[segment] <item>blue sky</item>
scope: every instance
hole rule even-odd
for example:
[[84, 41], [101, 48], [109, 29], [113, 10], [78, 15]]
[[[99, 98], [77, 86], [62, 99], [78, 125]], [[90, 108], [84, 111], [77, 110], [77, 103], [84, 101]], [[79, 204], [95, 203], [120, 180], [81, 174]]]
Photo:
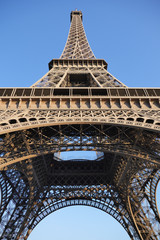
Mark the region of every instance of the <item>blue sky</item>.
[[[108, 62], [108, 71], [125, 84], [130, 87], [160, 87], [160, 0], [101, 0], [97, 1], [93, 0], [86, 0], [77, 1], [69, 0], [65, 1], [43, 0], [29, 0], [25, 1], [19, 0], [0, 0], [0, 87], [29, 87], [40, 78], [48, 71], [48, 62], [53, 58], [59, 58], [65, 45], [67, 39], [70, 23], [70, 12], [75, 9], [82, 10], [83, 14], [83, 23], [89, 43], [96, 57], [104, 59]], [[30, 235], [29, 240], [43, 239], [70, 240], [74, 239], [79, 240], [104, 240], [117, 239], [129, 240], [129, 238], [120, 225], [112, 218], [108, 215], [96, 209], [92, 209], [88, 207], [71, 207], [57, 211], [42, 221]]]

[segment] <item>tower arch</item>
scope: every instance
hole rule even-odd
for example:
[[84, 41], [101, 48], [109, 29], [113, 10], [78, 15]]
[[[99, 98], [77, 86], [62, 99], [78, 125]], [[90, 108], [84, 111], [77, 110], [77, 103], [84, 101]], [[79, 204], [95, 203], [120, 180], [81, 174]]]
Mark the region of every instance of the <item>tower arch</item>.
[[[160, 178], [159, 172], [160, 166], [160, 118], [159, 114], [160, 104], [160, 89], [146, 88], [129, 88], [113, 76], [107, 69], [108, 64], [102, 59], [96, 59], [89, 45], [83, 28], [81, 11], [71, 11], [71, 25], [66, 45], [59, 60], [55, 58], [49, 62], [49, 71], [39, 80], [29, 88], [8, 88], [0, 89], [0, 183], [2, 191], [0, 215], [1, 213], [1, 227], [0, 237], [4, 240], [12, 237], [12, 240], [27, 239], [30, 233], [39, 222], [49, 214], [61, 208], [73, 205], [82, 205], [91, 206], [102, 210], [114, 217], [124, 228], [132, 239], [147, 240], [158, 240], [160, 236], [160, 220], [157, 209], [155, 195], [158, 182]], [[99, 151], [104, 153], [103, 157], [91, 161], [78, 159], [65, 161], [54, 156], [56, 152], [75, 151]]]

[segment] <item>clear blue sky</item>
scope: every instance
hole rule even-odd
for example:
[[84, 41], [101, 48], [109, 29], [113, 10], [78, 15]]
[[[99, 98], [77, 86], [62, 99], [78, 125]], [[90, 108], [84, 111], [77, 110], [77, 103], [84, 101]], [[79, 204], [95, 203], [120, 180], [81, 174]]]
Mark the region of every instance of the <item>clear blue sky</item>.
[[[79, 1], [71, 0], [64, 1], [44, 0], [29, 0], [25, 1], [19, 0], [0, 0], [0, 87], [29, 87], [40, 78], [48, 71], [48, 62], [53, 58], [59, 58], [66, 42], [70, 24], [70, 12], [76, 8], [83, 11], [83, 20], [84, 26], [89, 43], [96, 57], [105, 59], [108, 63], [108, 71], [125, 84], [130, 87], [160, 87], [160, 0], [83, 0]], [[69, 240], [105, 240], [116, 239], [129, 240], [129, 238], [120, 225], [112, 218], [99, 210], [86, 207], [72, 207], [60, 210], [52, 214], [40, 223], [34, 231], [30, 234], [29, 240], [40, 240], [44, 239]]]

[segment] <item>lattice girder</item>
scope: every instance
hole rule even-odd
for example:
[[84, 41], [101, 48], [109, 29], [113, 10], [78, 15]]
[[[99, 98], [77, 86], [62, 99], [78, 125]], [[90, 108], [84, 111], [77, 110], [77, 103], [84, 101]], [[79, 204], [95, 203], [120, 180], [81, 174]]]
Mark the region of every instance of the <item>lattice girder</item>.
[[139, 233], [141, 239], [151, 240], [151, 239], [155, 240], [160, 238], [160, 215], [159, 217], [157, 206], [155, 205], [156, 191], [152, 184], [154, 180], [156, 184], [157, 185], [160, 179], [160, 171], [156, 171], [156, 169], [152, 168], [151, 169], [147, 168], [141, 170], [135, 174], [133, 178], [132, 176], [130, 187], [129, 185], [129, 196], [128, 198], [130, 210], [137, 229]]
[[26, 223], [26, 227], [24, 230], [26, 236], [25, 240], [38, 223], [44, 218], [51, 213], [57, 210], [68, 206], [79, 205], [85, 205], [94, 207], [104, 211], [114, 217], [128, 232], [131, 238], [137, 235], [132, 228], [132, 223], [126, 210], [125, 209], [121, 200], [118, 196], [118, 194], [114, 188], [108, 185], [100, 185], [94, 186], [94, 185], [90, 187], [86, 186], [56, 186], [57, 187], [52, 186], [41, 191], [45, 194], [38, 193], [38, 196], [36, 196], [36, 205], [32, 206], [30, 217]]
[[[47, 126], [55, 124], [91, 123], [89, 124], [98, 123], [114, 124], [119, 125], [132, 126], [140, 128], [153, 129], [155, 132], [160, 130], [160, 110], [159, 98], [160, 92], [156, 89], [134, 89], [116, 88], [114, 89], [108, 88], [46, 88], [42, 89], [38, 88], [26, 88], [24, 89], [3, 89], [0, 105], [0, 132], [1, 134], [29, 128]], [[149, 96], [147, 96], [153, 92], [153, 96]], [[135, 97], [131, 95], [138, 93]]]
[[71, 14], [71, 24], [69, 33], [65, 48], [64, 49], [60, 58], [63, 59], [90, 59], [95, 58], [95, 57], [90, 47], [86, 37], [82, 22], [82, 12], [80, 11], [72, 11]]
[[[141, 131], [127, 127], [125, 129], [124, 127], [101, 124], [89, 125], [91, 124], [83, 125], [62, 125], [49, 127], [39, 128], [30, 129], [25, 131], [21, 131], [14, 133], [9, 133], [5, 135], [1, 138], [1, 144], [0, 148], [1, 154], [0, 161], [1, 165], [1, 169], [15, 163], [26, 159], [33, 158], [42, 154], [44, 155], [60, 151], [89, 150], [103, 151], [108, 152], [120, 154], [123, 156], [139, 157], [139, 159], [146, 159], [150, 161], [159, 165], [159, 133], [152, 133], [145, 131]], [[135, 145], [135, 139], [137, 142]], [[141, 136], [141, 140], [139, 139]]]
[[[136, 128], [138, 129], [123, 125], [123, 126], [111, 124], [92, 124], [85, 124], [85, 121], [81, 124], [64, 125], [62, 120], [58, 122], [62, 125], [56, 125], [50, 124], [51, 126], [41, 127], [35, 128], [37, 120], [44, 121], [44, 118], [53, 119], [53, 113], [58, 114], [57, 117], [64, 120], [67, 117], [73, 118], [72, 111], [64, 110], [59, 111], [55, 110], [50, 111], [46, 110], [34, 110], [30, 109], [30, 114], [26, 111], [23, 115], [23, 110], [18, 112], [20, 120], [21, 118], [30, 120], [32, 115], [36, 117], [31, 122], [30, 129], [9, 132], [1, 135], [1, 169], [6, 169], [15, 168], [15, 164], [20, 162], [25, 163], [30, 158], [28, 166], [32, 166], [30, 175], [28, 173], [28, 178], [32, 187], [30, 194], [32, 201], [35, 196], [35, 189], [47, 184], [48, 180], [46, 164], [49, 163], [52, 158], [54, 152], [60, 151], [77, 150], [93, 150], [105, 152], [105, 154], [111, 154], [110, 172], [108, 172], [108, 184], [111, 184], [110, 179], [113, 179], [112, 184], [117, 184], [122, 201], [127, 198], [127, 190], [125, 193], [124, 189], [127, 189], [127, 185], [124, 181], [126, 178], [128, 184], [131, 174], [134, 174], [137, 170], [137, 166], [133, 167], [132, 161], [144, 163], [146, 167], [148, 162], [148, 168], [152, 167], [153, 168], [158, 169], [160, 165], [159, 158], [159, 133], [157, 130], [154, 132], [146, 130], [142, 125], [141, 132], [138, 124]], [[139, 239], [144, 239], [158, 233], [146, 224], [145, 220], [143, 219], [144, 213], [140, 219], [134, 214], [132, 214], [132, 209], [127, 206], [122, 210], [128, 212], [131, 229], [127, 227], [127, 222], [125, 222], [121, 225], [124, 226], [131, 238], [136, 239], [138, 235], [144, 237]], [[124, 117], [127, 111], [120, 111], [116, 109], [104, 111], [94, 110], [96, 111], [86, 110], [81, 111], [81, 117], [85, 113], [84, 115], [88, 122], [89, 117], [97, 117], [103, 113], [106, 117], [111, 116], [111, 120], [117, 113], [118, 118]], [[35, 218], [31, 227], [30, 224], [28, 229], [27, 225], [22, 227], [22, 238], [27, 237], [35, 225], [34, 221], [38, 223]], [[150, 197], [150, 201], [154, 214], [157, 210], [155, 206], [155, 188], [156, 184], [152, 184], [152, 194]], [[15, 114], [17, 114], [17, 110], [11, 110], [11, 117], [15, 119]], [[79, 111], [73, 111], [75, 119], [79, 118]], [[24, 121], [22, 124], [23, 129], [27, 126], [28, 122]], [[117, 215], [118, 221], [123, 222], [121, 216]], [[134, 117], [130, 110], [127, 117]], [[141, 110], [141, 115], [138, 116], [142, 118], [142, 113], [144, 114], [146, 110]], [[67, 206], [67, 201], [62, 203], [62, 207]], [[62, 181], [57, 175], [56, 177], [56, 181]], [[154, 115], [151, 116], [154, 123], [159, 119], [153, 120]], [[3, 118], [3, 123], [7, 115], [7, 114]], [[127, 169], [129, 169], [129, 175], [127, 175]], [[27, 215], [29, 219], [30, 210]], [[147, 231], [144, 225], [148, 226]], [[14, 122], [9, 125], [14, 126]], [[149, 127], [154, 124], [153, 123], [148, 125]], [[73, 205], [73, 201], [68, 200]], [[55, 184], [55, 180], [52, 179], [53, 183]], [[42, 219], [37, 216], [39, 221]], [[158, 175], [155, 181], [158, 181]], [[91, 182], [97, 181], [97, 178]], [[84, 199], [78, 199], [79, 202]], [[42, 214], [44, 218], [47, 215]], [[104, 184], [104, 180], [101, 176], [102, 180]], [[64, 184], [65, 180], [60, 184]], [[60, 203], [56, 203], [60, 207]], [[154, 112], [151, 109], [151, 114]], [[138, 226], [143, 225], [143, 228]], [[132, 168], [129, 167], [131, 163]], [[83, 175], [80, 179], [85, 177]], [[76, 178], [72, 181], [75, 182]], [[138, 118], [136, 114], [136, 119]]]
[[[117, 79], [110, 73], [107, 70], [107, 63], [103, 60], [100, 59], [90, 60], [81, 59], [71, 60], [66, 59], [62, 60], [57, 59], [53, 59], [49, 64], [49, 72], [46, 74], [39, 80], [34, 84], [33, 83], [32, 87], [88, 87], [127, 87]], [[76, 78], [80, 77], [79, 82]], [[75, 75], [76, 73], [76, 77], [75, 79]]]
[[5, 240], [12, 239], [17, 239], [18, 234], [23, 224], [28, 207], [29, 201], [29, 187], [27, 183], [28, 180], [19, 172], [17, 171], [12, 170], [5, 172], [1, 172], [1, 179], [4, 179], [4, 181], [8, 181], [10, 186], [8, 188], [10, 192], [10, 195], [7, 201], [4, 197], [4, 193], [2, 190], [2, 201], [5, 201], [5, 211], [1, 212], [0, 233], [1, 239]]
[[[25, 225], [22, 229], [22, 232], [17, 231], [22, 239], [27, 239], [30, 233], [37, 224], [45, 217], [52, 212], [61, 208], [72, 205], [86, 205], [98, 208], [108, 213], [114, 217], [118, 221], [119, 221], [126, 230], [131, 238], [132, 239], [158, 239], [157, 237], [159, 233], [159, 226], [154, 233], [152, 229], [149, 225], [146, 232], [146, 222], [144, 222], [144, 218], [136, 219], [136, 225], [142, 226], [143, 222], [143, 228], [138, 229], [138, 235], [135, 231], [134, 218], [137, 218], [137, 211], [135, 211], [134, 217], [132, 220], [132, 214], [130, 214], [131, 210], [129, 212], [129, 206], [125, 205], [125, 199], [128, 195], [125, 189], [129, 189], [131, 202], [134, 196], [136, 199], [140, 192], [140, 199], [138, 196], [138, 203], [143, 201], [143, 194], [147, 195], [149, 193], [144, 188], [144, 183], [148, 189], [148, 183], [152, 180], [155, 175], [157, 180], [160, 177], [156, 173], [154, 169], [156, 169], [156, 165], [145, 160], [141, 161], [138, 159], [133, 158], [131, 166], [131, 172], [129, 168], [127, 173], [120, 186], [114, 186], [115, 183], [105, 185], [101, 184], [88, 186], [88, 184], [83, 186], [82, 185], [78, 186], [68, 186], [63, 185], [63, 186], [57, 184], [56, 186], [50, 184], [43, 189], [36, 186], [33, 191], [34, 193], [27, 217], [27, 221], [25, 221]], [[140, 189], [132, 185], [137, 185], [134, 178], [130, 176], [135, 176], [136, 171], [139, 177], [140, 181], [141, 185]], [[147, 167], [152, 170], [146, 170], [143, 168]], [[140, 234], [144, 237], [142, 238], [137, 236]], [[138, 206], [138, 211], [142, 210]], [[156, 221], [160, 222], [160, 220], [156, 218]], [[124, 188], [122, 193], [121, 188]], [[147, 238], [148, 235], [152, 238]], [[151, 201], [151, 208], [153, 205]], [[4, 235], [9, 233], [7, 231]], [[134, 205], [135, 210], [136, 205]], [[119, 159], [116, 160], [119, 162]], [[16, 165], [13, 166], [16, 168]], [[154, 234], [154, 237], [151, 236]]]
[[[160, 88], [129, 88], [113, 76], [107, 70], [107, 63], [101, 59], [96, 59], [88, 43], [82, 23], [82, 12], [77, 10], [71, 12], [71, 25], [66, 45], [60, 59], [53, 59], [49, 64], [49, 72], [29, 88], [8, 88], [0, 89], [0, 184], [1, 190], [0, 227], [0, 236], [2, 240], [11, 240], [27, 239], [30, 233], [39, 222], [49, 214], [61, 208], [74, 205], [85, 205], [95, 207], [104, 211], [112, 216], [124, 227], [131, 239], [148, 240], [160, 240], [160, 219], [156, 202], [156, 191], [160, 176]], [[55, 155], [59, 152], [72, 151], [87, 151], [85, 150], [101, 152], [101, 156], [94, 160], [82, 159], [63, 160]]]

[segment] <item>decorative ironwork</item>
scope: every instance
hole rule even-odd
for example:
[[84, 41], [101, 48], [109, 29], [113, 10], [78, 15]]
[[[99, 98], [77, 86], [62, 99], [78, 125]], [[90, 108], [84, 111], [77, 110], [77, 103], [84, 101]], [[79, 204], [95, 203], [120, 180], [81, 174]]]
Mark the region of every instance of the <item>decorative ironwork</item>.
[[80, 11], [72, 11], [71, 14], [71, 24], [69, 33], [66, 45], [64, 49], [60, 58], [63, 59], [91, 59], [95, 58], [95, 57], [90, 47], [86, 37], [82, 22], [82, 12]]
[[[107, 71], [107, 63], [101, 59], [96, 59], [88, 43], [82, 24], [82, 12], [77, 10], [71, 12], [71, 26], [67, 42], [60, 59], [53, 59], [49, 64], [49, 72], [30, 88], [6, 88], [0, 89], [0, 185], [1, 189], [0, 228], [0, 235], [2, 240], [11, 240], [27, 239], [30, 233], [39, 222], [49, 214], [61, 208], [74, 205], [85, 205], [94, 207], [104, 211], [112, 216], [124, 227], [131, 239], [150, 240], [160, 239], [160, 219], [156, 202], [156, 191], [160, 176], [160, 89], [146, 88], [128, 88]], [[73, 159], [67, 160], [61, 159], [57, 153], [69, 151], [87, 151], [101, 152], [95, 160]]]

